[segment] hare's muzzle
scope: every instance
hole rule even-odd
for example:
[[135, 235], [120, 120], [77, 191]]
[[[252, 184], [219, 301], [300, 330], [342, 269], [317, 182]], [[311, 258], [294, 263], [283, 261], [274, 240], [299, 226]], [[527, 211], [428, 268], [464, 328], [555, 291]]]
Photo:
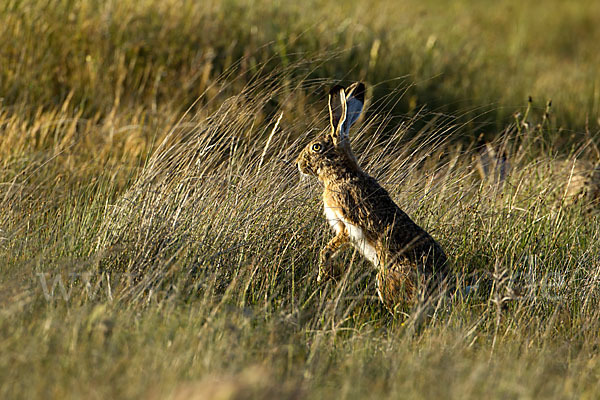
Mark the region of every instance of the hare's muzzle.
[[305, 159], [301, 156], [297, 159], [297, 165], [299, 170], [302, 175], [315, 175]]
[[297, 159], [296, 162], [298, 169], [302, 174], [306, 174], [307, 164], [305, 160], [303, 158], [301, 154]]

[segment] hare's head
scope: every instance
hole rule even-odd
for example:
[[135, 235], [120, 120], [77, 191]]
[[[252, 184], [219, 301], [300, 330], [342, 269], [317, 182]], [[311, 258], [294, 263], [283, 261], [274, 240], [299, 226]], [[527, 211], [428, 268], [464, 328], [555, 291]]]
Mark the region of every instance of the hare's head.
[[330, 129], [324, 132], [306, 146], [297, 159], [298, 168], [302, 174], [317, 176], [322, 181], [337, 176], [345, 171], [359, 169], [349, 143], [349, 130], [351, 126], [359, 117], [363, 107], [365, 87], [363, 83], [357, 82], [345, 89], [339, 85], [332, 88], [329, 95]]

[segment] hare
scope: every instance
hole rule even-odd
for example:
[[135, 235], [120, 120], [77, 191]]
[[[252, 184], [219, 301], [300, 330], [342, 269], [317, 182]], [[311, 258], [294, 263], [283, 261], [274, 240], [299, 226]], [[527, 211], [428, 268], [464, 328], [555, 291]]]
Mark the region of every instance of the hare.
[[557, 161], [553, 167], [558, 170], [559, 179], [565, 183], [563, 191], [563, 200], [565, 206], [573, 206], [575, 203], [582, 202], [586, 211], [590, 212], [597, 210], [600, 203], [600, 163], [594, 163], [590, 161], [582, 160], [566, 160], [562, 161]]
[[388, 193], [379, 183], [360, 168], [351, 148], [349, 140], [349, 129], [357, 121], [363, 108], [365, 87], [363, 83], [357, 82], [345, 89], [340, 86], [332, 87], [329, 96], [330, 130], [324, 132], [305, 147], [297, 159], [297, 166], [302, 174], [316, 176], [323, 185], [324, 214], [335, 233], [335, 237], [321, 250], [318, 282], [330, 276], [329, 260], [342, 245], [350, 243], [377, 268], [377, 292], [380, 299], [388, 309], [393, 311], [397, 305], [414, 303], [419, 288], [438, 287], [444, 280], [448, 266], [446, 255], [440, 245], [397, 206]]

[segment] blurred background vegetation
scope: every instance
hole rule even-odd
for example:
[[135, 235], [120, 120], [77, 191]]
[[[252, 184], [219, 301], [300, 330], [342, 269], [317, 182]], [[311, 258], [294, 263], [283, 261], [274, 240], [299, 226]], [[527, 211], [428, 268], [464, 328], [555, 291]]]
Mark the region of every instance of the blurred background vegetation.
[[600, 3], [590, 0], [567, 2], [552, 0], [542, 3], [507, 0], [492, 2], [469, 0], [455, 1], [352, 1], [338, 2], [311, 0], [305, 2], [250, 0], [221, 1], [147, 0], [136, 1], [6, 0], [0, 5], [1, 32], [0, 63], [0, 94], [4, 111], [24, 106], [32, 112], [62, 105], [66, 99], [86, 117], [104, 116], [128, 108], [185, 110], [224, 73], [236, 78], [227, 83], [231, 94], [240, 90], [260, 68], [267, 71], [302, 60], [328, 55], [326, 61], [309, 66], [312, 77], [344, 81], [363, 80], [373, 87], [376, 98], [398, 90], [402, 97], [388, 106], [396, 113], [413, 113], [424, 107], [432, 111], [452, 114], [470, 122], [464, 134], [477, 135], [482, 132], [491, 137], [512, 121], [511, 115], [526, 103], [529, 95], [542, 110], [548, 98], [554, 101], [556, 123], [568, 130], [597, 129], [600, 101], [598, 78], [600, 28], [595, 19], [600, 12]]

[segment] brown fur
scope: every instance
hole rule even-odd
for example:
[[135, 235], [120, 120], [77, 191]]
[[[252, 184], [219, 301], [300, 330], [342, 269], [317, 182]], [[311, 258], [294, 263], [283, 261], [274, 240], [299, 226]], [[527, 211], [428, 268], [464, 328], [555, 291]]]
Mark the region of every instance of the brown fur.
[[[436, 282], [435, 286], [445, 278], [447, 266], [446, 256], [440, 245], [424, 230], [416, 224], [393, 201], [386, 190], [360, 168], [351, 149], [348, 137], [349, 125], [357, 119], [364, 99], [364, 84], [356, 83], [346, 89], [335, 87], [330, 94], [331, 131], [323, 134], [308, 144], [297, 159], [299, 170], [304, 174], [316, 176], [324, 185], [323, 199], [325, 207], [330, 209], [330, 215], [335, 214], [338, 220], [333, 225], [336, 235], [321, 251], [320, 279], [328, 273], [325, 268], [330, 257], [343, 245], [349, 242], [358, 247], [349, 234], [353, 226], [360, 228], [367, 244], [373, 247], [378, 255], [376, 260], [378, 293], [385, 305], [390, 308], [414, 299], [418, 288], [426, 282]], [[348, 110], [354, 111], [355, 115], [346, 116]]]
[[593, 163], [581, 160], [565, 160], [567, 161], [557, 162], [554, 167], [558, 169], [561, 174], [561, 180], [566, 182], [566, 188], [564, 194], [565, 205], [572, 205], [578, 202], [584, 202], [588, 212], [597, 209], [600, 204], [600, 163], [593, 164]]

